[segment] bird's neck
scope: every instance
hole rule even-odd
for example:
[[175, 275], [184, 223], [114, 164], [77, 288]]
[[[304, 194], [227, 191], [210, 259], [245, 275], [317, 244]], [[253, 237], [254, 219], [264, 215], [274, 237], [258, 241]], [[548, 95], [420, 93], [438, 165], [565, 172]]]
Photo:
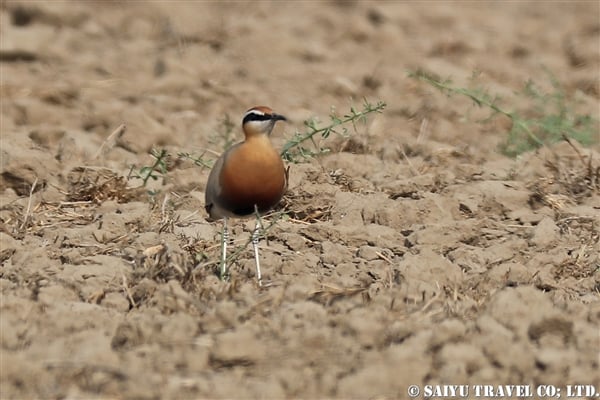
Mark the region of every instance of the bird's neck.
[[250, 132], [246, 131], [245, 134], [245, 141], [248, 142], [258, 143], [261, 142], [266, 142], [270, 143], [270, 139], [268, 134], [263, 132], [259, 133], [255, 132]]

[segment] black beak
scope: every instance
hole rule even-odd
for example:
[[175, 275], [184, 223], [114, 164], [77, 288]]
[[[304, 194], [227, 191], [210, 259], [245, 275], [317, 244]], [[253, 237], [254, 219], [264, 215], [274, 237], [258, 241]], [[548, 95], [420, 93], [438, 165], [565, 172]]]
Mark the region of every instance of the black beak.
[[271, 120], [276, 121], [287, 121], [287, 118], [285, 116], [273, 113], [272, 115], [271, 113]]

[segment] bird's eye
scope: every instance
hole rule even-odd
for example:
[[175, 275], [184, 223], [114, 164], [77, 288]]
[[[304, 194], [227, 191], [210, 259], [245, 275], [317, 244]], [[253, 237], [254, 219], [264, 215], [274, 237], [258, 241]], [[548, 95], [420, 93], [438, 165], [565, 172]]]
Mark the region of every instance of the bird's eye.
[[267, 121], [271, 119], [271, 115], [262, 113], [252, 112], [248, 112], [245, 116], [243, 120], [243, 124], [244, 124], [251, 121]]

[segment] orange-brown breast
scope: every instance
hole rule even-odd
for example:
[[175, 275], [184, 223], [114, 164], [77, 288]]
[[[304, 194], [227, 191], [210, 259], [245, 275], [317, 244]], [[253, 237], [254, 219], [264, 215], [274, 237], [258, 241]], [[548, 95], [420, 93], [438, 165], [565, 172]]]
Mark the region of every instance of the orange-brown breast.
[[248, 215], [254, 213], [254, 205], [258, 207], [259, 212], [266, 212], [278, 203], [283, 195], [286, 185], [286, 179], [283, 161], [271, 144], [268, 137], [262, 136], [249, 138], [243, 144], [233, 150], [226, 158], [220, 175], [221, 193], [219, 200], [222, 207], [237, 215]]

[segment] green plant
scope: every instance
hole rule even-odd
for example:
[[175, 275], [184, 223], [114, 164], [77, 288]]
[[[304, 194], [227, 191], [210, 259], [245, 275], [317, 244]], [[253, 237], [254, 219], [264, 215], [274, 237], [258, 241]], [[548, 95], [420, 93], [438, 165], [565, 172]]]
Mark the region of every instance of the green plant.
[[199, 166], [205, 168], [211, 168], [213, 164], [213, 162], [205, 159], [204, 156], [206, 152], [204, 152], [200, 155], [199, 156], [195, 156], [190, 153], [184, 152], [178, 152], [177, 155], [181, 158], [188, 159], [193, 162], [196, 166]]
[[[281, 152], [282, 158], [289, 162], [297, 162], [301, 159], [311, 158], [328, 152], [329, 150], [318, 145], [315, 139], [315, 135], [321, 135], [322, 138], [326, 139], [333, 133], [347, 137], [348, 133], [348, 129], [342, 126], [350, 122], [356, 132], [356, 122], [366, 123], [367, 115], [375, 112], [380, 113], [385, 109], [386, 103], [382, 101], [378, 101], [374, 106], [365, 99], [363, 105], [363, 109], [358, 111], [353, 107], [349, 108], [351, 112], [340, 117], [333, 108], [329, 115], [331, 121], [328, 125], [321, 127], [318, 126], [318, 121], [314, 118], [304, 121], [304, 126], [309, 130], [306, 132], [300, 132], [296, 131], [294, 135], [284, 146]], [[302, 146], [305, 141], [310, 141], [314, 147], [315, 150]], [[339, 127], [342, 127], [340, 132]]]
[[489, 108], [491, 112], [490, 116], [483, 121], [487, 121], [499, 114], [508, 117], [512, 123], [507, 139], [501, 146], [502, 153], [513, 157], [536, 148], [559, 141], [566, 137], [574, 139], [586, 146], [591, 144], [597, 134], [596, 120], [590, 116], [577, 114], [572, 108], [563, 89], [553, 76], [549, 74], [553, 89], [552, 93], [544, 93], [531, 79], [526, 83], [523, 92], [519, 94], [531, 100], [530, 105], [527, 109], [509, 111], [500, 105], [501, 101], [500, 96], [492, 95], [486, 90], [480, 87], [468, 88], [453, 86], [451, 79], [443, 79], [418, 69], [418, 71], [410, 72], [408, 76], [427, 83], [449, 96], [456, 95], [464, 96], [472, 100], [475, 105]]
[[132, 176], [136, 178], [142, 179], [143, 186], [147, 185], [148, 179], [157, 180], [158, 178], [167, 174], [167, 161], [169, 154], [166, 149], [157, 150], [152, 148], [150, 154], [154, 159], [153, 164], [148, 166], [142, 166], [137, 173], [133, 173], [134, 166], [132, 166], [128, 177], [129, 178]]
[[[314, 138], [318, 133], [323, 138], [328, 138], [332, 133], [347, 136], [348, 129], [342, 126], [351, 122], [355, 131], [357, 122], [366, 123], [367, 115], [374, 112], [381, 113], [386, 106], [385, 102], [379, 101], [374, 105], [365, 100], [363, 105], [363, 109], [358, 111], [353, 107], [349, 108], [351, 112], [340, 117], [333, 108], [330, 114], [330, 124], [319, 128], [317, 119], [311, 119], [304, 121], [304, 125], [308, 128], [308, 132], [296, 132], [293, 137], [284, 145], [281, 155], [286, 161], [297, 162], [299, 158], [306, 159], [328, 152], [330, 149], [319, 147]], [[151, 165], [141, 167], [138, 171], [134, 172], [135, 166], [132, 165], [128, 178], [134, 177], [142, 180], [142, 183], [145, 187], [150, 179], [155, 180], [166, 175], [168, 171], [167, 164], [170, 155], [166, 149], [152, 149], [150, 153], [154, 160]], [[229, 148], [235, 141], [234, 129], [235, 125], [229, 116], [225, 115], [221, 121], [218, 129], [211, 139], [211, 143], [221, 142], [224, 149]], [[187, 152], [178, 152], [177, 157], [191, 160], [195, 165], [206, 168], [212, 167], [212, 162], [204, 158], [205, 152], [198, 156], [193, 155]], [[301, 144], [310, 140], [317, 151], [301, 146]]]

